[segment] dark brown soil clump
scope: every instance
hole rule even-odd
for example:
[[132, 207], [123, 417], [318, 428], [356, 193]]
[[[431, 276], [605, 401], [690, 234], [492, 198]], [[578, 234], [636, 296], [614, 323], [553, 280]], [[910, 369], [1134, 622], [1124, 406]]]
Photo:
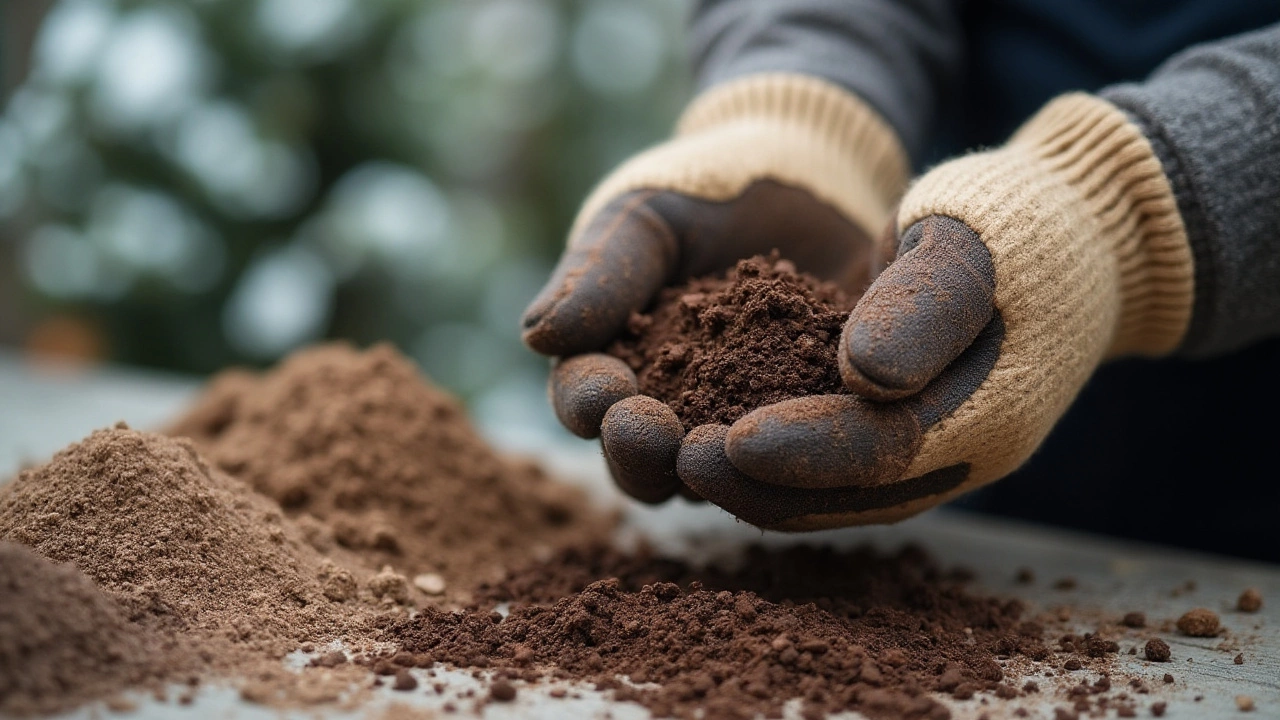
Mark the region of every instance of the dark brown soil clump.
[[623, 336], [607, 350], [624, 361], [638, 374], [640, 392], [668, 403], [688, 429], [707, 423], [730, 424], [755, 408], [796, 397], [845, 392], [835, 354], [842, 327], [856, 301], [833, 283], [820, 281], [775, 254], [742, 260], [724, 276], [696, 278], [681, 285], [664, 289], [648, 313], [633, 315]]
[[1214, 612], [1205, 608], [1196, 608], [1185, 613], [1178, 619], [1176, 624], [1179, 631], [1186, 635], [1194, 637], [1212, 637], [1218, 634], [1220, 627], [1219, 616]]
[[[420, 665], [442, 662], [464, 667], [488, 667], [526, 680], [549, 675], [591, 681], [620, 699], [639, 702], [658, 716], [724, 718], [774, 717], [789, 699], [801, 699], [810, 714], [856, 709], [873, 718], [946, 718], [950, 712], [930, 693], [937, 691], [964, 698], [990, 694], [1012, 699], [1028, 693], [1009, 675], [1016, 664], [1048, 661], [1054, 654], [1041, 642], [1042, 626], [1024, 619], [1021, 603], [969, 593], [916, 548], [885, 556], [866, 548], [847, 553], [804, 546], [783, 551], [751, 550], [740, 570], [696, 569], [682, 563], [603, 549], [569, 551], [546, 563], [531, 566], [480, 592], [485, 601], [511, 601], [516, 608], [504, 619], [486, 608], [452, 614], [429, 610], [414, 619], [392, 622], [386, 634]], [[628, 677], [632, 684], [618, 683], [617, 675]]]
[[500, 575], [505, 567], [573, 539], [604, 536], [611, 524], [591, 509], [582, 493], [547, 477], [537, 465], [501, 457], [473, 429], [460, 403], [425, 379], [414, 365], [387, 344], [362, 352], [342, 343], [300, 351], [260, 377], [234, 370], [218, 376], [191, 410], [168, 431], [189, 437], [216, 466], [278, 502], [290, 516], [299, 517], [315, 529], [314, 539], [322, 549], [332, 542], [362, 555], [375, 568], [387, 563], [410, 578], [421, 573], [439, 573], [455, 588]]
[[1263, 598], [1260, 591], [1255, 588], [1248, 588], [1242, 592], [1237, 601], [1237, 610], [1241, 612], [1250, 613], [1254, 613], [1259, 611], [1263, 604]]
[[1163, 640], [1158, 638], [1154, 638], [1147, 641], [1145, 645], [1144, 652], [1146, 659], [1155, 662], [1166, 662], [1170, 660], [1171, 656], [1171, 647]]
[[42, 714], [68, 709], [86, 701], [112, 696], [124, 687], [155, 684], [172, 675], [183, 663], [176, 651], [161, 644], [157, 637], [130, 623], [122, 609], [73, 566], [54, 564], [19, 545], [0, 541], [0, 716]]

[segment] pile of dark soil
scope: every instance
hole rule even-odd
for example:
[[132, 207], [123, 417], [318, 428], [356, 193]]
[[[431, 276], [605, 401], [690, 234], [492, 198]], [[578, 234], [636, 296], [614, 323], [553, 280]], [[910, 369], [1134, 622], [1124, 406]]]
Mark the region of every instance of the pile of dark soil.
[[730, 424], [755, 408], [796, 397], [847, 392], [840, 377], [836, 351], [842, 327], [856, 301], [836, 285], [797, 271], [794, 265], [775, 254], [743, 260], [723, 276], [702, 277], [662, 290], [654, 306], [646, 313], [633, 315], [623, 336], [607, 350], [627, 363], [637, 374], [640, 392], [668, 403], [688, 429], [707, 423]]
[[[1099, 637], [1065, 636], [1057, 651], [1045, 646], [1046, 626], [1028, 618], [1021, 603], [967, 591], [965, 572], [945, 572], [917, 547], [883, 555], [868, 547], [849, 552], [802, 546], [782, 551], [752, 549], [738, 569], [700, 568], [643, 554], [629, 555], [602, 547], [571, 550], [479, 589], [482, 605], [466, 613], [428, 610], [416, 617], [394, 620], [384, 631], [401, 652], [367, 656], [363, 660], [383, 672], [393, 672], [392, 664], [427, 666], [440, 662], [462, 667], [497, 668], [499, 678], [533, 680], [548, 676], [590, 681], [619, 699], [639, 702], [658, 716], [724, 718], [778, 717], [788, 700], [801, 700], [806, 718], [855, 709], [873, 718], [946, 718], [951, 713], [934, 692], [962, 701], [991, 694], [1007, 700], [1040, 693], [1039, 685], [1021, 680], [1028, 672], [1052, 671], [1065, 661], [1075, 669], [1107, 673], [1119, 645]], [[1090, 690], [1086, 697], [1118, 707], [1126, 701], [1105, 696], [1109, 683]], [[505, 619], [491, 610], [494, 602], [511, 602], [514, 608]]]

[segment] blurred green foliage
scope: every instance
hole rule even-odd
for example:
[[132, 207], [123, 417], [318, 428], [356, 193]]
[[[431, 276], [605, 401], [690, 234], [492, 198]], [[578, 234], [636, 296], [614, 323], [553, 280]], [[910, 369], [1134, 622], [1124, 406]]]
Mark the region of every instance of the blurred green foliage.
[[115, 360], [203, 373], [231, 363], [267, 363], [303, 343], [337, 335], [363, 343], [389, 338], [417, 357], [439, 381], [469, 396], [513, 379], [541, 382], [543, 363], [518, 345], [517, 316], [548, 273], [578, 204], [595, 180], [625, 157], [666, 134], [688, 91], [682, 42], [685, 3], [663, 0], [65, 0], [56, 4], [37, 36], [31, 74], [0, 115], [0, 215], [13, 231], [29, 303], [36, 315], [73, 311], [102, 327]]

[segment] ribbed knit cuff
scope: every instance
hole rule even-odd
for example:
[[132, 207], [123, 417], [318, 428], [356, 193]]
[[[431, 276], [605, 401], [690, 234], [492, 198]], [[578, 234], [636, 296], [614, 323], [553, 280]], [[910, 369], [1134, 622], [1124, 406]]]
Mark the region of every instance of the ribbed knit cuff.
[[803, 75], [764, 74], [745, 77], [712, 88], [693, 100], [680, 119], [675, 138], [632, 158], [603, 181], [586, 201], [575, 226], [575, 232], [607, 202], [629, 191], [648, 188], [675, 191], [705, 200], [722, 201], [737, 197], [753, 181], [770, 179], [805, 190], [836, 208], [871, 235], [876, 237], [906, 186], [909, 170], [906, 153], [889, 125], [863, 101], [828, 82]]
[[1004, 147], [950, 161], [922, 177], [905, 197], [897, 220], [900, 230], [930, 213], [960, 218], [982, 236], [992, 252], [998, 274], [997, 299], [1012, 304], [1035, 303], [1029, 314], [1056, 312], [1054, 304], [1063, 305], [1062, 325], [1049, 331], [1067, 335], [1087, 355], [1100, 359], [1127, 354], [1161, 355], [1175, 350], [1188, 328], [1194, 300], [1194, 260], [1172, 190], [1149, 142], [1119, 109], [1094, 96], [1073, 93], [1054, 100], [1026, 123]]
[[1136, 353], [1157, 355], [1172, 352], [1185, 336], [1191, 317], [1194, 298], [1194, 262], [1186, 232], [1172, 188], [1150, 143], [1120, 109], [1094, 96], [1072, 93], [1050, 103], [1016, 133], [1009, 146], [1028, 149], [1049, 170], [1077, 192], [1086, 214], [1095, 219], [1099, 242], [1109, 244], [1117, 264], [1120, 305], [1115, 333], [1107, 354], [1111, 356]]

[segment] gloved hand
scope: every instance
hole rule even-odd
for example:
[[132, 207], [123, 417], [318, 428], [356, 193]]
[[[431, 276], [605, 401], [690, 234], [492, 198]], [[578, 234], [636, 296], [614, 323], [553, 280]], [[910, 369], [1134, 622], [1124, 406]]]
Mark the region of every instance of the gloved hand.
[[731, 267], [737, 260], [778, 249], [800, 269], [840, 282], [852, 291], [861, 291], [893, 254], [870, 233], [884, 227], [907, 179], [906, 157], [894, 133], [863, 101], [824, 81], [798, 75], [753, 75], [717, 86], [694, 100], [681, 118], [674, 138], [629, 160], [607, 177], [588, 198], [571, 231], [569, 245], [549, 282], [523, 315], [524, 342], [537, 352], [562, 358], [553, 371], [549, 391], [559, 419], [573, 432], [586, 438], [601, 436], [606, 457], [619, 486], [640, 500], [660, 503], [679, 489], [675, 460], [685, 431], [671, 410], [656, 399], [638, 396], [635, 375], [622, 361], [598, 352], [618, 335], [633, 312], [644, 309], [664, 285]]
[[1100, 363], [1121, 354], [1160, 355], [1175, 350], [1189, 325], [1193, 296], [1193, 259], [1173, 193], [1149, 142], [1119, 109], [1093, 96], [1078, 94], [1055, 99], [1022, 127], [1004, 147], [955, 159], [927, 173], [907, 193], [897, 214], [898, 256], [862, 296], [844, 328], [839, 351], [843, 379], [856, 395], [810, 396], [757, 409], [733, 425], [696, 428], [684, 441], [678, 457], [680, 477], [696, 492], [752, 524], [778, 529], [801, 530], [900, 520], [1010, 473], [1033, 453]]

